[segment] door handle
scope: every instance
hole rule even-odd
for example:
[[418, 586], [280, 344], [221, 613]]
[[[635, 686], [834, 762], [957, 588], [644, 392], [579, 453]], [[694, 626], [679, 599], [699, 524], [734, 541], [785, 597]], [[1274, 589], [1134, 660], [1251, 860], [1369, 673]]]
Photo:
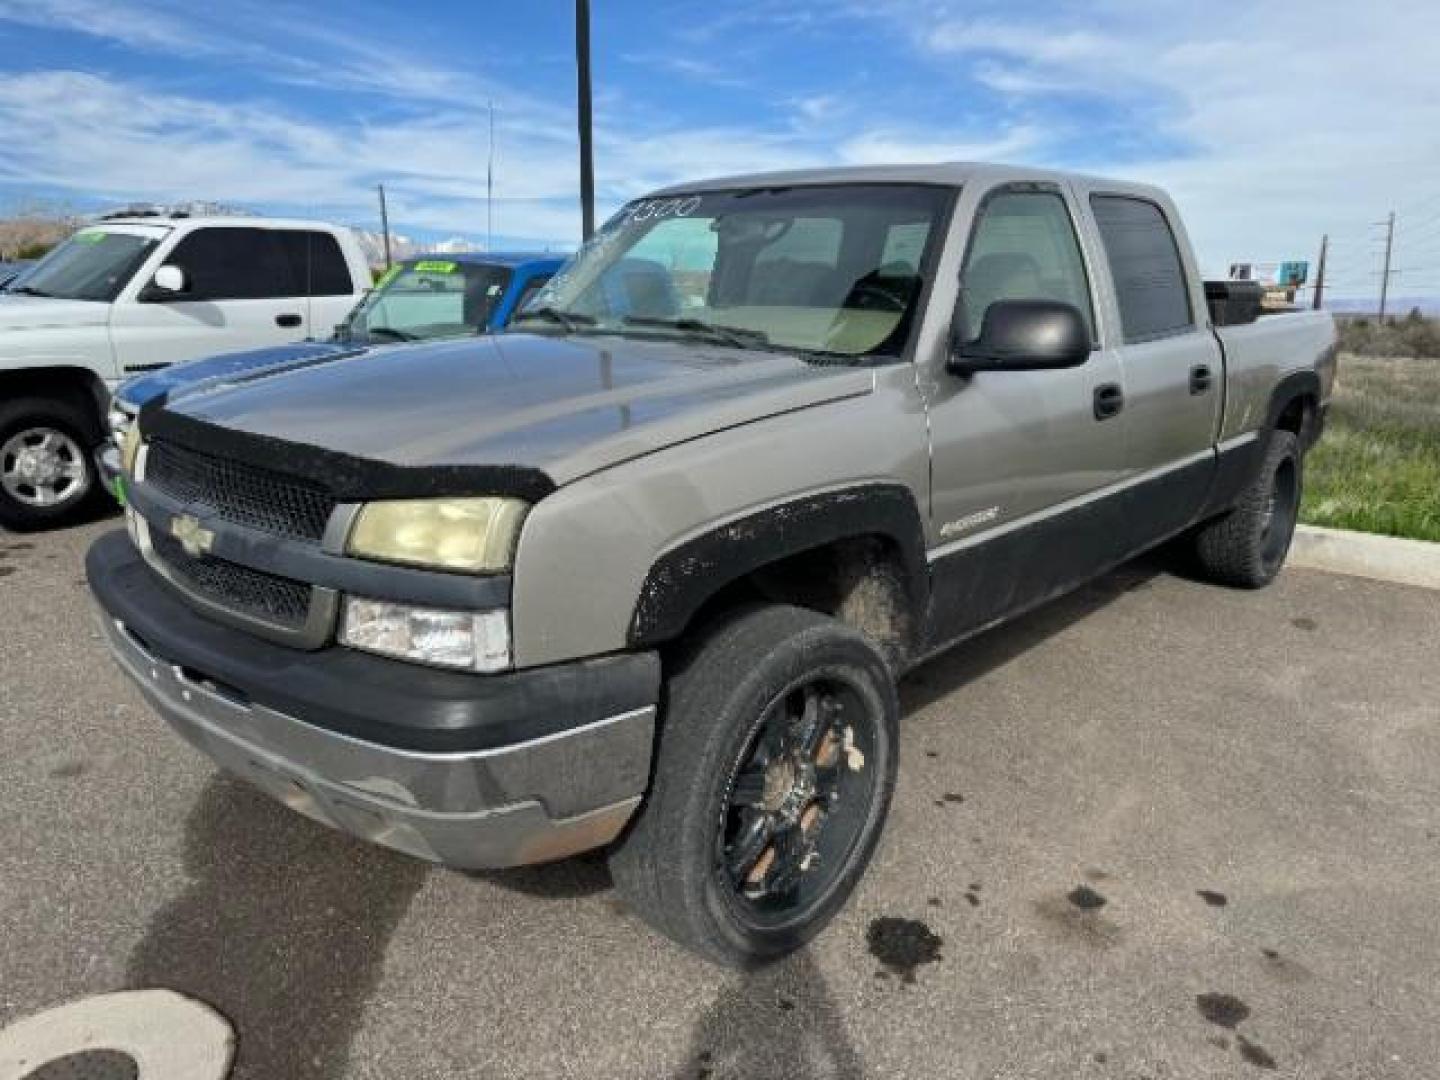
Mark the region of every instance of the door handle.
[[1201, 364], [1190, 368], [1190, 376], [1189, 387], [1191, 395], [1197, 395], [1206, 393], [1211, 389], [1213, 378], [1211, 368], [1207, 365]]
[[1107, 383], [1099, 386], [1094, 390], [1093, 410], [1095, 419], [1101, 421], [1114, 417], [1122, 411], [1124, 403], [1124, 392], [1118, 383]]
[[302, 317], [297, 313], [283, 313], [275, 315], [275, 322], [279, 327], [292, 328], [300, 326], [302, 322]]

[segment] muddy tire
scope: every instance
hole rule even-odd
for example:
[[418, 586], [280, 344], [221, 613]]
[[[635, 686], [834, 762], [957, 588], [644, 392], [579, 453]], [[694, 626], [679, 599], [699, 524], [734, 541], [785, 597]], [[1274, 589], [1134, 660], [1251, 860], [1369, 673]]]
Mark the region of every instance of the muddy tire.
[[1233, 509], [1202, 527], [1195, 537], [1195, 553], [1204, 575], [1217, 583], [1242, 588], [1261, 588], [1273, 580], [1283, 565], [1294, 534], [1302, 490], [1303, 464], [1295, 435], [1285, 431], [1273, 432], [1259, 472]]
[[894, 683], [880, 651], [869, 639], [831, 618], [789, 605], [742, 609], [715, 625], [678, 658], [668, 679], [651, 792], [641, 811], [610, 857], [611, 872], [624, 898], [650, 925], [678, 943], [714, 961], [733, 966], [752, 966], [791, 952], [815, 936], [844, 904], [869, 862], [882, 831], [896, 776], [898, 707]]
[[65, 398], [20, 397], [0, 404], [0, 526], [23, 531], [59, 526], [87, 519], [108, 502], [92, 455], [101, 439], [100, 427], [92, 412], [79, 403]]

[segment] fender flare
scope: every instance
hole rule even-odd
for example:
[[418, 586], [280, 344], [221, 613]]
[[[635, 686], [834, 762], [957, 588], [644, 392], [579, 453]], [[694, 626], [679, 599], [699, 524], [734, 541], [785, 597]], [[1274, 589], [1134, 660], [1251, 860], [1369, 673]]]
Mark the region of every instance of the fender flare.
[[912, 491], [902, 484], [868, 483], [801, 496], [710, 528], [662, 552], [650, 568], [635, 605], [627, 637], [630, 647], [652, 647], [679, 636], [696, 612], [721, 589], [770, 563], [842, 540], [876, 535], [894, 543], [900, 557], [908, 600], [914, 613], [923, 613], [930, 588], [921, 515]]
[[1322, 398], [1322, 384], [1319, 376], [1315, 371], [1296, 371], [1282, 378], [1271, 393], [1263, 434], [1267, 444], [1271, 434], [1276, 430], [1280, 418], [1288, 407], [1297, 399], [1307, 397], [1313, 399], [1317, 410]]

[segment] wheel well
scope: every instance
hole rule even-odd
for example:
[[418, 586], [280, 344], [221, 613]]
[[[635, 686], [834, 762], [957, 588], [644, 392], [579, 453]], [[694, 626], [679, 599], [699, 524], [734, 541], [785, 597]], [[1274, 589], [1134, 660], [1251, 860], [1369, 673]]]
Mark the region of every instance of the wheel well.
[[917, 611], [907, 584], [905, 562], [896, 541], [883, 535], [864, 535], [836, 540], [768, 563], [727, 584], [704, 602], [684, 627], [680, 640], [738, 605], [757, 602], [785, 603], [830, 615], [874, 640], [893, 669], [902, 667], [915, 641]]
[[91, 371], [81, 367], [58, 366], [19, 369], [0, 373], [0, 396], [11, 398], [22, 396], [65, 399], [80, 405], [91, 412], [96, 421], [97, 433], [103, 434], [105, 413], [109, 398], [109, 393], [102, 380]]
[[1294, 434], [1302, 447], [1308, 446], [1308, 439], [1316, 406], [1314, 397], [1307, 393], [1297, 395], [1289, 400], [1281, 410], [1276, 418], [1274, 426], [1276, 430], [1283, 430]]

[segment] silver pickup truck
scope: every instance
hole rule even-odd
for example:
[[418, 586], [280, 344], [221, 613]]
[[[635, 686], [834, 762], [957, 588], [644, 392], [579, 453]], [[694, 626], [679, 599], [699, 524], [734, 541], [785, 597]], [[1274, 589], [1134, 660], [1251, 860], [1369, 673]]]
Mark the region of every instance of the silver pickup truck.
[[94, 543], [87, 570], [110, 648], [155, 708], [210, 758], [297, 809], [346, 832], [454, 867], [499, 867], [548, 860], [607, 844], [618, 889], [659, 931], [717, 961], [747, 965], [798, 947], [844, 904], [880, 839], [901, 752], [896, 677], [927, 658], [1171, 538], [1194, 546], [1199, 566], [1220, 584], [1259, 588], [1281, 569], [1295, 524], [1305, 453], [1320, 433], [1335, 369], [1334, 327], [1320, 313], [1249, 314], [1219, 286], [1209, 301], [1173, 204], [1154, 187], [1034, 170], [959, 164], [770, 173], [675, 187], [626, 205], [562, 270], [503, 336], [383, 349], [365, 357], [258, 376], [144, 408], [124, 447], [128, 527]]

